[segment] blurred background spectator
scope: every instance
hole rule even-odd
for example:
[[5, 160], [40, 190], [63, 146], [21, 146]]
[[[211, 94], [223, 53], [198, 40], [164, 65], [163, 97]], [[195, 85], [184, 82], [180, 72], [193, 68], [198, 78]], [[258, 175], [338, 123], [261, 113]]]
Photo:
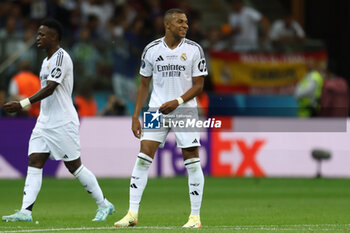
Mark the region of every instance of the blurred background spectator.
[[[74, 95], [80, 108], [85, 103], [93, 109], [91, 115], [112, 115], [131, 114], [135, 98], [141, 51], [147, 43], [164, 35], [163, 26], [163, 14], [168, 8], [178, 7], [185, 11], [189, 20], [189, 29], [187, 37], [199, 43], [203, 48], [208, 61], [208, 68], [210, 75], [206, 78], [205, 93], [200, 101], [202, 106], [209, 106], [213, 103], [222, 102], [224, 106], [228, 106], [224, 99], [234, 99], [236, 106], [245, 106], [241, 103], [255, 103], [266, 97], [273, 102], [281, 101], [285, 96], [296, 103], [301, 99], [294, 98], [294, 93], [300, 92], [301, 77], [311, 77], [306, 75], [307, 57], [312, 57], [319, 62], [337, 63], [337, 67], [331, 71], [337, 74], [335, 78], [319, 69], [319, 74], [324, 77], [323, 93], [340, 93], [336, 99], [340, 99], [347, 94], [350, 71], [347, 66], [350, 62], [349, 47], [350, 33], [342, 28], [333, 25], [342, 25], [350, 19], [344, 12], [350, 11], [350, 2], [325, 0], [269, 0], [269, 4], [259, 0], [219, 0], [215, 1], [187, 0], [74, 0], [58, 1], [36, 0], [2, 0], [0, 4], [0, 89], [7, 90], [15, 85], [12, 79], [19, 71], [18, 65], [26, 60], [30, 62], [29, 70], [38, 75], [44, 54], [36, 49], [35, 40], [38, 23], [46, 17], [52, 17], [61, 21], [65, 29], [62, 45], [70, 52], [75, 68], [75, 84]], [[323, 99], [320, 95], [318, 102], [328, 106], [335, 98]], [[333, 115], [320, 111], [321, 115]], [[87, 82], [91, 85], [84, 91]], [[250, 80], [243, 80], [249, 76]]]
[[[265, 16], [264, 16], [258, 11], [250, 7], [244, 5], [243, 0], [231, 0], [231, 5], [232, 11], [230, 12], [228, 22], [231, 28], [230, 33], [231, 38], [232, 42], [232, 49], [235, 51], [255, 51], [259, 49], [259, 40], [266, 44], [268, 29], [269, 31], [269, 22]], [[262, 34], [261, 32], [262, 37], [259, 39], [259, 24], [261, 24]]]
[[74, 61], [75, 82], [83, 82], [85, 78], [95, 76], [97, 73], [97, 67], [100, 60], [99, 56], [99, 52], [96, 48], [92, 42], [91, 32], [88, 27], [83, 27], [80, 31], [79, 39], [73, 46], [71, 52], [71, 56]]
[[107, 103], [105, 107], [102, 111], [100, 115], [105, 116], [122, 116], [127, 114], [127, 110], [125, 104], [122, 100], [118, 99], [118, 97], [114, 95], [110, 95], [108, 98], [108, 99]]
[[290, 13], [285, 13], [282, 19], [279, 19], [273, 22], [270, 32], [270, 38], [274, 48], [278, 51], [294, 51], [299, 48], [300, 51], [300, 44], [305, 38], [305, 34], [303, 29], [297, 21], [295, 21]]
[[93, 39], [98, 39], [102, 38], [104, 39], [108, 39], [108, 34], [106, 34], [107, 26], [107, 24], [113, 16], [114, 12], [114, 6], [112, 1], [106, 0], [88, 0], [84, 1], [80, 1], [80, 6], [83, 23], [85, 20], [89, 26], [90, 24], [90, 28], [92, 35]]
[[298, 101], [298, 106], [299, 108], [298, 113], [299, 117], [305, 117], [318, 116], [320, 109], [320, 100], [322, 92], [323, 84], [323, 78], [320, 72], [318, 71], [316, 61], [310, 57], [307, 61], [307, 72], [303, 79], [298, 83], [295, 92], [295, 96]]
[[[41, 85], [39, 77], [32, 72], [30, 66], [30, 61], [24, 60], [19, 63], [18, 68], [19, 72], [11, 79], [8, 92], [10, 97], [10, 100], [14, 100], [18, 101], [22, 99], [30, 97], [41, 89]], [[40, 112], [40, 102], [37, 102], [29, 107], [28, 109], [25, 109], [21, 115], [28, 115], [33, 117], [37, 117]]]
[[92, 79], [85, 79], [79, 86], [77, 94], [74, 99], [74, 104], [77, 110], [79, 117], [81, 117], [96, 116], [98, 112], [98, 106], [93, 94], [93, 88], [94, 84]]
[[225, 34], [221, 33], [221, 29], [212, 27], [214, 28], [209, 28], [207, 32], [204, 37], [205, 38], [199, 41], [202, 43], [202, 46], [205, 51], [207, 56], [210, 52], [211, 51], [222, 51], [228, 48], [228, 42], [224, 40], [224, 35]]
[[[18, 51], [23, 50], [24, 46], [23, 35], [23, 31], [21, 28], [21, 23], [20, 19], [19, 19], [14, 16], [10, 15], [5, 20], [5, 25], [0, 30], [0, 40], [5, 40], [7, 41], [5, 45], [1, 47], [0, 53], [4, 55], [3, 56], [7, 57], [11, 57], [12, 56], [14, 51]], [[16, 72], [16, 65], [12, 63], [11, 65], [10, 63], [5, 73], [8, 77], [9, 76], [15, 72]]]
[[334, 74], [332, 70], [336, 69], [330, 65], [329, 66], [326, 73], [325, 72], [324, 82], [322, 90], [322, 94], [320, 100], [320, 111], [319, 116], [324, 117], [347, 117], [349, 113], [349, 89], [345, 79]]

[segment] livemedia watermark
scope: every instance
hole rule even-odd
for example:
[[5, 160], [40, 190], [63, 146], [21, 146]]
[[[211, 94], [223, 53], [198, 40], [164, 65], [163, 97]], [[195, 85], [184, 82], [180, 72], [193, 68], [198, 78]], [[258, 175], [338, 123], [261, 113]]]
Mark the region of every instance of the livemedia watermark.
[[298, 108], [288, 108], [266, 107], [246, 108], [228, 107], [214, 107], [209, 109], [201, 108], [178, 108], [168, 114], [163, 114], [156, 108], [144, 109], [143, 114], [143, 122], [142, 127], [144, 131], [154, 131], [168, 129], [175, 131], [189, 132], [198, 131], [204, 132], [209, 130], [213, 132], [277, 132], [288, 133], [299, 132], [304, 133], [311, 132], [346, 132], [348, 119], [346, 109], [340, 108], [335, 108], [323, 109], [333, 113], [338, 113], [333, 116], [328, 116], [332, 114], [326, 114], [322, 116], [303, 118], [297, 116]]
[[196, 130], [217, 129], [221, 129], [222, 125], [222, 121], [213, 117], [205, 118], [198, 118], [198, 111], [190, 111], [182, 109], [177, 110], [169, 114], [162, 114], [158, 109], [154, 111], [150, 110], [143, 112], [143, 129], [148, 130], [167, 129], [165, 128], [176, 130], [184, 131], [189, 130], [191, 131]]

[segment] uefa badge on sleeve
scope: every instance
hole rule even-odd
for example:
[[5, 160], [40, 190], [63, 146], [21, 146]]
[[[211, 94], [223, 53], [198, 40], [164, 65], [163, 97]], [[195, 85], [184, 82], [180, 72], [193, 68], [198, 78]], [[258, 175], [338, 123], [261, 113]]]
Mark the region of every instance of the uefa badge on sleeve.
[[144, 112], [143, 121], [143, 128], [146, 129], [160, 129], [161, 127], [161, 119], [162, 113], [159, 112], [159, 110], [155, 111], [150, 111]]

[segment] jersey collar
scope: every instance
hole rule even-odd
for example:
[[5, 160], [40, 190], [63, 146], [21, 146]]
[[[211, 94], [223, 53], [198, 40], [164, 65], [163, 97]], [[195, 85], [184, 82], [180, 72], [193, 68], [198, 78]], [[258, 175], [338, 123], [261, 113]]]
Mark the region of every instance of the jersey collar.
[[60, 51], [62, 50], [61, 46], [52, 56], [48, 59], [48, 57], [46, 57], [47, 60], [49, 60], [53, 57]]
[[162, 37], [161, 40], [164, 47], [169, 49], [172, 50], [174, 50], [181, 47], [186, 39], [187, 38], [182, 38], [181, 42], [180, 42], [176, 48], [172, 49], [169, 48], [165, 42], [164, 39], [166, 37]]

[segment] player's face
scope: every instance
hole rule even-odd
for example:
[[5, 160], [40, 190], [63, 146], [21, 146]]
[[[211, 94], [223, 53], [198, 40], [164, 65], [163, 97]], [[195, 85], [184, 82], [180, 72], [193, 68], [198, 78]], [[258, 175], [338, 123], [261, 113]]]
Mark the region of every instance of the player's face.
[[178, 13], [174, 13], [168, 26], [168, 28], [172, 33], [175, 37], [184, 38], [186, 35], [189, 27], [188, 26], [188, 22], [187, 18], [185, 14]]
[[46, 49], [50, 47], [52, 42], [54, 39], [54, 35], [53, 30], [52, 30], [46, 26], [41, 25], [38, 30], [37, 39], [36, 37], [37, 43], [37, 47], [41, 49]]

